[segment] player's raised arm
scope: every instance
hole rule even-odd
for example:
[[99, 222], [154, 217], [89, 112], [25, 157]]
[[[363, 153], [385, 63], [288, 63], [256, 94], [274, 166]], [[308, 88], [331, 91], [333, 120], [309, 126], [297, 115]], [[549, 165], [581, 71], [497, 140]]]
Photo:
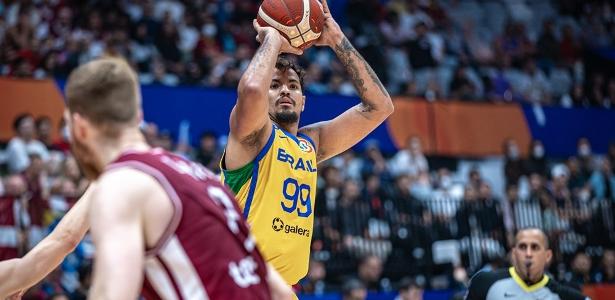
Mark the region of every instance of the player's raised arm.
[[226, 163], [230, 169], [241, 166], [252, 160], [260, 149], [259, 142], [267, 138], [272, 125], [268, 113], [269, 102], [268, 98], [269, 88], [271, 84], [277, 58], [280, 53], [302, 54], [301, 50], [292, 47], [286, 39], [275, 29], [271, 27], [260, 27], [255, 19], [253, 24], [257, 34], [257, 39], [261, 44], [241, 78], [237, 88], [238, 94], [237, 102], [230, 115], [230, 132]]
[[381, 124], [394, 110], [391, 98], [371, 67], [351, 44], [331, 15], [326, 0], [322, 1], [325, 18], [325, 25], [321, 37], [317, 40], [316, 45], [331, 47], [346, 69], [361, 99], [361, 103], [353, 107], [339, 116], [332, 120], [313, 124], [299, 130], [311, 137], [317, 145], [318, 151], [317, 158], [319, 162], [325, 160], [350, 148]]
[[112, 172], [107, 173], [100, 178], [98, 186], [92, 199], [89, 214], [90, 218], [92, 235], [96, 246], [96, 251], [93, 278], [93, 283], [89, 296], [93, 299], [137, 299], [142, 285], [145, 243], [144, 238], [144, 229], [142, 215], [142, 200], [150, 198], [152, 189], [157, 191], [154, 179], [138, 171], [127, 169], [119, 169]]
[[0, 299], [4, 299], [9, 295], [28, 288], [34, 285], [41, 280], [57, 267], [68, 254], [74, 250], [89, 228], [89, 223], [87, 219], [89, 205], [94, 184], [91, 184], [89, 188], [74, 206], [62, 219], [52, 232], [22, 258], [0, 262]]

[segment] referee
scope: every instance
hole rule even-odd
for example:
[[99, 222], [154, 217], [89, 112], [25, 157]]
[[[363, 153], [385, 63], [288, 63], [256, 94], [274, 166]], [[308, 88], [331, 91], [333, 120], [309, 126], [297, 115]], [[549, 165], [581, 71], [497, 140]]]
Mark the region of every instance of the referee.
[[483, 299], [492, 300], [529, 300], [533, 299], [550, 300], [560, 299], [565, 300], [579, 300], [588, 299], [578, 291], [560, 284], [544, 273], [545, 269], [552, 259], [552, 252], [549, 247], [548, 238], [542, 230], [535, 228], [527, 228], [519, 231], [515, 238], [515, 245], [512, 251], [513, 267], [489, 272], [478, 272], [471, 280], [466, 300], [473, 300]]

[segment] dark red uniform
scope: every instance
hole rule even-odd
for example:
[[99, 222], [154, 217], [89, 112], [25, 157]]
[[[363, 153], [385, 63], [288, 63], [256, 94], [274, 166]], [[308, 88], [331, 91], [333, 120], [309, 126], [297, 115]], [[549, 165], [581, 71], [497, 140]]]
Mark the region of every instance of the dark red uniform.
[[106, 169], [130, 167], [141, 171], [155, 178], [165, 190], [175, 209], [174, 216], [163, 236], [154, 248], [148, 249], [145, 265], [143, 296], [148, 299], [269, 299], [270, 295], [266, 280], [266, 265], [256, 247], [255, 243], [232, 195], [220, 182], [218, 177], [202, 166], [159, 149], [154, 149], [148, 152], [126, 152]]

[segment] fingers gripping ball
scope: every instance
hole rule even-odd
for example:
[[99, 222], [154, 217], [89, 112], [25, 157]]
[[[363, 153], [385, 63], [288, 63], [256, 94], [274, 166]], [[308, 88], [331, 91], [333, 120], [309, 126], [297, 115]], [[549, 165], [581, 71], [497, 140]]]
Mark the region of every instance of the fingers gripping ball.
[[322, 32], [324, 24], [324, 15], [321, 4], [316, 0], [264, 0], [259, 9], [257, 20], [260, 26], [269, 26], [278, 30], [283, 36], [287, 38], [292, 46], [303, 50], [311, 46], [320, 36]]

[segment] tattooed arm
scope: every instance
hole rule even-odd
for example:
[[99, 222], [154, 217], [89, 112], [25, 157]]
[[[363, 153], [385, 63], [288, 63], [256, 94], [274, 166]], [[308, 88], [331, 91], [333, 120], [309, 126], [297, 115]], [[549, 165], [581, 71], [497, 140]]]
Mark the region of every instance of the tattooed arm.
[[269, 103], [268, 94], [275, 68], [277, 57], [282, 52], [300, 54], [301, 50], [291, 47], [287, 40], [280, 35], [278, 31], [270, 27], [260, 27], [255, 20], [253, 24], [257, 32], [257, 39], [261, 44], [241, 78], [237, 89], [238, 93], [237, 102], [230, 115], [230, 131], [225, 158], [226, 169], [235, 169], [243, 166], [254, 159], [268, 138], [272, 124], [269, 118], [268, 111]]
[[346, 38], [338, 25], [331, 16], [326, 0], [323, 0], [323, 10], [325, 14], [325, 24], [323, 32], [316, 45], [324, 45], [332, 48], [348, 72], [353, 84], [361, 99], [361, 103], [353, 107], [332, 120], [313, 124], [299, 130], [313, 139], [318, 148], [317, 158], [320, 162], [338, 154], [353, 146], [383, 122], [394, 110], [390, 96], [370, 66]]

